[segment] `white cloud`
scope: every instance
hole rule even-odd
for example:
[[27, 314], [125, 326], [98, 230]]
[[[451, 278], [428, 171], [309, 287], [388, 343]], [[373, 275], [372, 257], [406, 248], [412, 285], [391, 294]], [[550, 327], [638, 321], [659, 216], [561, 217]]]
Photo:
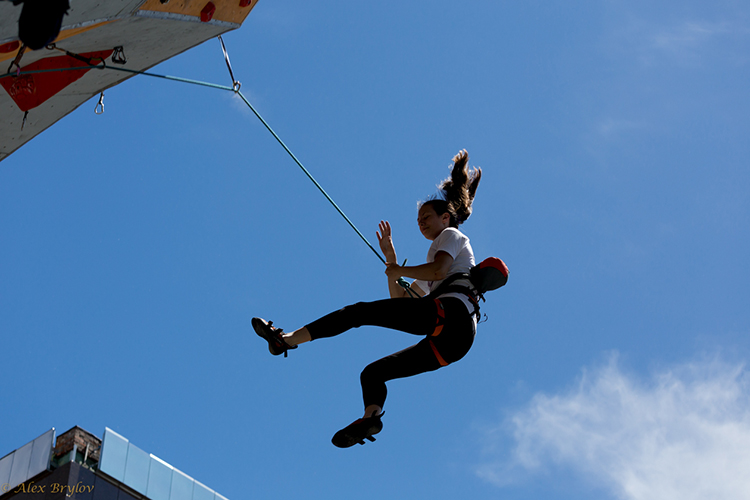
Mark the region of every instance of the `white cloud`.
[[635, 15], [626, 16], [607, 31], [603, 46], [608, 53], [619, 59], [626, 60], [634, 58], [644, 67], [662, 67], [666, 64], [694, 68], [728, 62], [732, 65], [743, 65], [747, 60], [746, 51], [748, 30], [738, 18], [744, 18], [744, 12], [723, 12], [724, 20], [714, 22], [705, 20], [696, 19], [668, 22], [640, 18]]
[[635, 131], [646, 130], [650, 128], [647, 124], [630, 120], [620, 120], [612, 118], [607, 118], [600, 121], [595, 127], [599, 136], [606, 137], [615, 137], [620, 136], [628, 132]]
[[605, 487], [617, 498], [632, 500], [729, 500], [750, 498], [750, 398], [748, 394], [748, 375], [743, 366], [729, 365], [718, 360], [689, 363], [656, 374], [647, 383], [623, 373], [614, 355], [604, 367], [584, 372], [575, 388], [558, 395], [539, 394], [523, 409], [489, 432], [486, 437], [490, 446], [500, 444], [510, 431], [515, 445], [510, 455], [479, 467], [479, 475], [500, 485], [510, 484], [523, 473], [534, 473], [556, 466], [573, 470]]
[[678, 25], [661, 29], [651, 34], [648, 40], [651, 47], [665, 56], [682, 63], [695, 64], [699, 61], [708, 57], [712, 52], [720, 49], [712, 44], [732, 33], [727, 23], [715, 24], [700, 22], [685, 22]]
[[652, 42], [655, 47], [661, 48], [667, 50], [677, 50], [687, 47], [691, 47], [708, 41], [714, 36], [729, 33], [726, 25], [704, 23], [700, 22], [685, 22], [681, 24], [663, 29], [652, 35]]

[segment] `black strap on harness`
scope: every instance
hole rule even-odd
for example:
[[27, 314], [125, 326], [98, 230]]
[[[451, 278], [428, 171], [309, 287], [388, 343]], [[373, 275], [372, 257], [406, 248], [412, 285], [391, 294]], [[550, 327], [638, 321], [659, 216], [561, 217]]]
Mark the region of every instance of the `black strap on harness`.
[[454, 282], [461, 279], [465, 279], [471, 281], [469, 273], [457, 273], [447, 277], [436, 289], [430, 291], [430, 295], [435, 297], [447, 293], [460, 293], [466, 295], [474, 307], [473, 313], [479, 321], [480, 315], [479, 299], [484, 300], [483, 294], [479, 293], [473, 286], [457, 285]]

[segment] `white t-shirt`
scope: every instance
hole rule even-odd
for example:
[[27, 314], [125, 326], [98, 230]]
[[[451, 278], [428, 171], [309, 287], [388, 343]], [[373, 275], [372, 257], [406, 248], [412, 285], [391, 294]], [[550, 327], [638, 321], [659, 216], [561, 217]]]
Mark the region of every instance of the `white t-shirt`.
[[[440, 250], [447, 253], [454, 259], [448, 272], [448, 276], [458, 273], [469, 273], [469, 271], [475, 264], [474, 254], [468, 237], [455, 228], [449, 227], [442, 231], [432, 243], [427, 254], [427, 262], [434, 262], [435, 256]], [[465, 305], [470, 314], [475, 310], [473, 305], [465, 294], [455, 292], [442, 294], [438, 297], [455, 297], [461, 300]], [[429, 293], [437, 288], [444, 280], [434, 281], [415, 280], [415, 282], [424, 292]], [[465, 279], [461, 279], [454, 282], [455, 285], [471, 286], [471, 283]]]

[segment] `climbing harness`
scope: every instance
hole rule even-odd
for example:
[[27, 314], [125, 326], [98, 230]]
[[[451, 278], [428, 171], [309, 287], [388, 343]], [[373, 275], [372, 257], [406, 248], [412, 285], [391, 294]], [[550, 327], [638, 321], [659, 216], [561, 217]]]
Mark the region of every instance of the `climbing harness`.
[[[460, 293], [466, 295], [474, 307], [474, 313], [479, 321], [480, 316], [479, 300], [485, 302], [484, 293], [495, 290], [503, 286], [507, 283], [509, 272], [507, 266], [501, 259], [494, 257], [489, 257], [484, 260], [470, 269], [469, 273], [456, 273], [445, 278], [435, 290], [431, 291], [431, 295], [437, 296], [447, 293]], [[468, 280], [472, 286], [455, 284], [456, 280]]]

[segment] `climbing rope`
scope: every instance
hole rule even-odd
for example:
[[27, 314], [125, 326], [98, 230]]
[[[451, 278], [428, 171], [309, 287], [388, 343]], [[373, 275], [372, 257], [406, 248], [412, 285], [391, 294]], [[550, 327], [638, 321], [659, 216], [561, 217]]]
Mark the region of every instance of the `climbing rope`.
[[[372, 245], [356, 226], [312, 175], [297, 158], [294, 154], [258, 112], [255, 108], [238, 88], [235, 92], [242, 99], [255, 115], [300, 168], [320, 191], [324, 196], [345, 220], [374, 253], [380, 259], [383, 264], [387, 264], [385, 260]], [[408, 282], [402, 278], [398, 278], [399, 285], [403, 287], [411, 297], [416, 297], [416, 293], [412, 291]]]
[[[219, 35], [219, 39], [232, 82], [232, 87], [190, 79], [107, 65], [100, 57], [101, 65], [93, 63], [93, 59], [84, 57], [59, 48], [52, 44], [47, 49], [61, 51], [72, 57], [87, 63], [91, 68], [111, 70], [158, 78], [200, 86], [233, 92], [239, 96], [304, 173], [363, 241], [369, 247], [382, 263], [386, 265], [386, 261], [325, 190], [260, 114], [240, 90], [241, 83], [235, 79], [223, 39]], [[81, 67], [26, 71], [21, 71], [20, 67], [13, 73], [12, 66], [6, 74], [0, 76], [2, 78], [24, 74], [31, 74], [72, 70], [81, 70]], [[399, 278], [397, 281], [411, 297], [416, 297], [416, 293], [410, 288], [410, 284], [404, 278]], [[99, 115], [103, 110], [103, 91], [95, 111]], [[118, 47], [118, 57], [122, 56], [122, 48]]]

